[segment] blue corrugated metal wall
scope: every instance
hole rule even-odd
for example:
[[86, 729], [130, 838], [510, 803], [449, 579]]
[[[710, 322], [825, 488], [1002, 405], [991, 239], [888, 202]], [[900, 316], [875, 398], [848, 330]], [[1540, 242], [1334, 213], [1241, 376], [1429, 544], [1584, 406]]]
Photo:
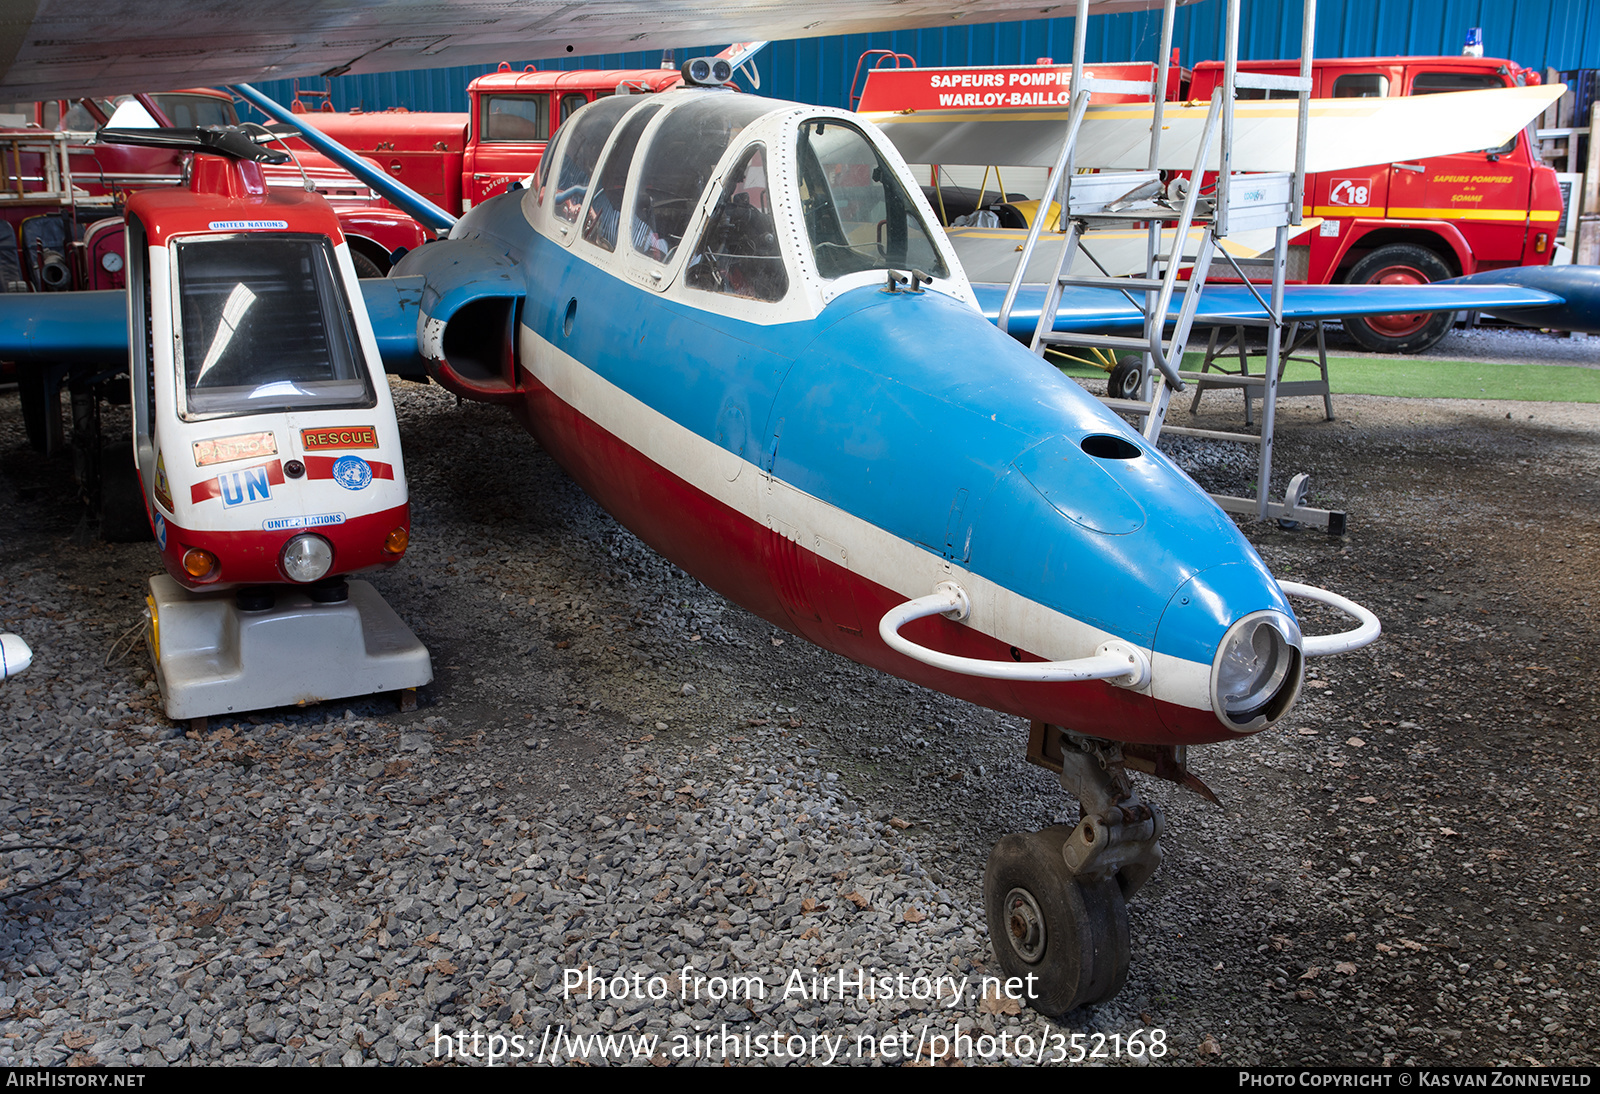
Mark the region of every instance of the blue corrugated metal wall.
[[[1318, 10], [1316, 54], [1321, 57], [1459, 53], [1467, 27], [1483, 27], [1485, 54], [1508, 57], [1536, 69], [1600, 68], [1600, 3], [1584, 0], [1321, 0]], [[758, 59], [764, 95], [843, 107], [857, 57], [867, 48], [891, 49], [913, 55], [922, 66], [1024, 63], [1046, 55], [1062, 62], [1071, 58], [1072, 19], [1055, 19], [773, 43]], [[465, 111], [467, 82], [493, 65], [333, 79], [332, 88], [335, 108]], [[1293, 0], [1242, 0], [1240, 54], [1245, 58], [1293, 57], [1299, 54], [1301, 5]], [[1092, 17], [1087, 48], [1090, 61], [1153, 59], [1159, 36], [1159, 12]], [[1224, 0], [1205, 0], [1178, 11], [1174, 41], [1185, 63], [1222, 57]], [[659, 65], [658, 52], [540, 61], [539, 68], [639, 68]], [[291, 82], [262, 83], [261, 90], [283, 102], [293, 97]], [[721, 45], [678, 50], [678, 58], [713, 52]], [[321, 87], [321, 81], [302, 81], [302, 87]]]

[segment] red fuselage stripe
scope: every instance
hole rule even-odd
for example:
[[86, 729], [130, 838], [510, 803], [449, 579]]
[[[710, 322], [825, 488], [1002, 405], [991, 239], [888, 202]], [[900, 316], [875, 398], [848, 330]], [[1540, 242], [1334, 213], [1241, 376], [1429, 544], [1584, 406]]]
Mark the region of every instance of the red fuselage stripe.
[[[1210, 711], [1183, 706], [1105, 683], [1016, 683], [938, 670], [890, 650], [877, 633], [879, 619], [905, 597], [794, 542], [669, 472], [565, 402], [536, 378], [524, 373], [525, 399], [520, 408], [526, 426], [590, 495], [651, 547], [733, 601], [774, 624], [861, 663], [979, 705], [1096, 736], [1143, 743], [1203, 743], [1234, 738]], [[922, 645], [962, 656], [994, 660], [1041, 660], [970, 628], [935, 616], [909, 624], [902, 633]], [[752, 465], [741, 473], [760, 474]]]

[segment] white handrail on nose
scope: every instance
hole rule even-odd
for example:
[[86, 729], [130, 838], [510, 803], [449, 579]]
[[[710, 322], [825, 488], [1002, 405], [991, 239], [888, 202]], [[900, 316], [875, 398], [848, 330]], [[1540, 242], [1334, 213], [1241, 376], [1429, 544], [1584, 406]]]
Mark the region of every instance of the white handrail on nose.
[[900, 635], [898, 630], [908, 622], [942, 613], [960, 622], [970, 615], [970, 603], [964, 589], [952, 582], [941, 582], [933, 594], [906, 602], [890, 610], [880, 619], [879, 634], [892, 649], [925, 664], [959, 674], [1006, 680], [1036, 682], [1076, 682], [1103, 679], [1120, 686], [1137, 689], [1147, 685], [1151, 673], [1148, 655], [1136, 647], [1114, 639], [1101, 645], [1094, 656], [1057, 662], [1003, 662], [957, 656], [926, 648]]
[[1337, 609], [1358, 621], [1361, 625], [1352, 630], [1324, 636], [1302, 636], [1302, 652], [1307, 657], [1347, 652], [1368, 645], [1377, 639], [1381, 632], [1381, 625], [1376, 615], [1367, 609], [1337, 594], [1316, 587], [1294, 582], [1280, 581], [1279, 585], [1285, 594], [1315, 601]]

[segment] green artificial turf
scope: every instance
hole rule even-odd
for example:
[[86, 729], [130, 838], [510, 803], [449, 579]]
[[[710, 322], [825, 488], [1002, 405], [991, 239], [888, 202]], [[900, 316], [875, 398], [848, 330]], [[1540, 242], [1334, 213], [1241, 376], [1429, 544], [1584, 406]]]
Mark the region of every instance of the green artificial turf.
[[[1600, 369], [1565, 366], [1442, 361], [1398, 355], [1385, 358], [1328, 358], [1330, 385], [1334, 394], [1364, 394], [1380, 396], [1564, 402], [1600, 402]], [[1316, 380], [1320, 374], [1314, 365], [1293, 361], [1284, 376], [1286, 380]], [[1062, 369], [1068, 375], [1093, 379], [1105, 377], [1105, 373], [1088, 366], [1071, 364]], [[1201, 354], [1185, 354], [1185, 370], [1199, 369]], [[1261, 357], [1251, 361], [1253, 371], [1261, 369]]]

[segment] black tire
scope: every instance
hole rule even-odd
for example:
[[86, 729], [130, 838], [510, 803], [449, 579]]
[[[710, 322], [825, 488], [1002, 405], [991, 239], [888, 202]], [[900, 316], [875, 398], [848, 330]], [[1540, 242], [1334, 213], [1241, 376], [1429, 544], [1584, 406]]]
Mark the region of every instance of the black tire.
[[380, 279], [386, 277], [386, 270], [371, 258], [360, 251], [352, 247], [350, 253], [358, 278], [365, 279]]
[[1129, 961], [1128, 929], [1125, 902], [1114, 879], [1080, 882], [1067, 871], [1060, 850], [1073, 828], [1058, 825], [1043, 832], [1007, 835], [996, 844], [986, 866], [984, 888], [986, 918], [996, 959], [1008, 977], [1033, 977], [1029, 1004], [1045, 1015], [1058, 1018], [1080, 1007], [1112, 998], [1126, 981]]
[[[1435, 345], [1449, 332], [1454, 321], [1454, 311], [1376, 316], [1347, 317], [1342, 320], [1345, 331], [1361, 346], [1371, 352], [1413, 354], [1423, 352]], [[1391, 244], [1372, 251], [1353, 266], [1344, 280], [1351, 284], [1425, 284], [1453, 277], [1452, 271], [1435, 252], [1414, 244]]]
[[1107, 394], [1108, 398], [1136, 400], [1140, 397], [1143, 381], [1143, 357], [1136, 355], [1126, 355], [1120, 358], [1109, 374], [1107, 384]]
[[99, 513], [102, 539], [114, 543], [128, 543], [150, 541], [153, 537], [142, 488], [135, 466], [131, 442], [106, 443], [101, 452]]

